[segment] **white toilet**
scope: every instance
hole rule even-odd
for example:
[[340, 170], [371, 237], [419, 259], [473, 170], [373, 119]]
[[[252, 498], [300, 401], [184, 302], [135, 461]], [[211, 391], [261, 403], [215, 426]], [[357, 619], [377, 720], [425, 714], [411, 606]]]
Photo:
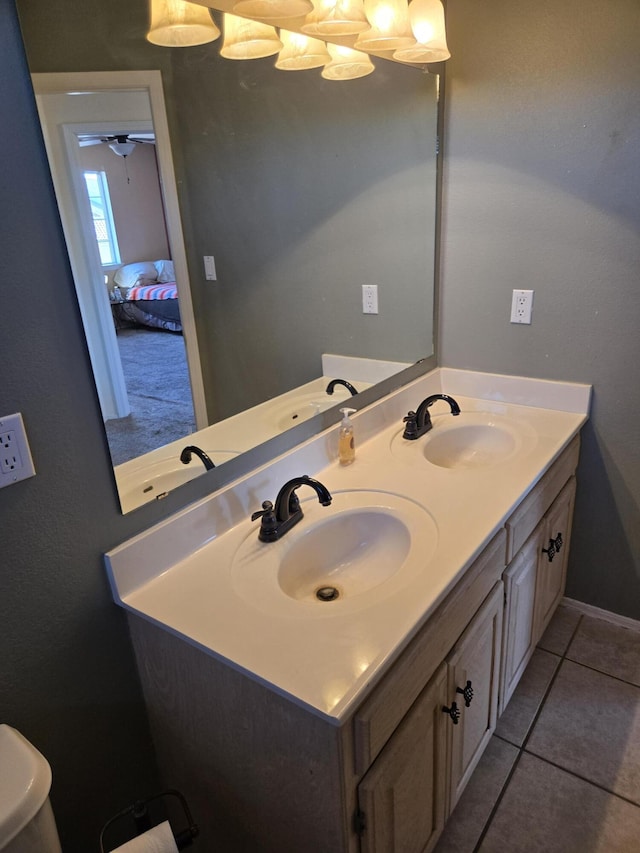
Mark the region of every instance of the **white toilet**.
[[5, 724], [0, 725], [0, 853], [62, 853], [49, 796], [52, 775], [50, 767], [44, 756], [15, 729]]

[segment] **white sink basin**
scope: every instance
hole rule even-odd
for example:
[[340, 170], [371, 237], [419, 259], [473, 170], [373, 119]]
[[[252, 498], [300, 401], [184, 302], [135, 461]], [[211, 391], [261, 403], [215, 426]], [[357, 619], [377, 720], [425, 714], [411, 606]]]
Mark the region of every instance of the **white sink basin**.
[[535, 431], [527, 424], [511, 418], [488, 412], [463, 412], [459, 416], [441, 415], [433, 418], [433, 428], [425, 436], [413, 441], [404, 440], [401, 430], [392, 438], [391, 447], [393, 455], [408, 461], [422, 460], [439, 467], [449, 469], [477, 469], [494, 467], [506, 463], [519, 453], [529, 452], [535, 442]]
[[446, 468], [468, 468], [487, 467], [509, 458], [517, 451], [518, 443], [514, 432], [494, 424], [462, 424], [437, 432], [433, 431], [424, 444], [424, 456], [430, 463]]
[[293, 599], [320, 600], [333, 600], [343, 594], [353, 595], [382, 583], [398, 571], [404, 562], [411, 547], [411, 535], [406, 524], [383, 508], [350, 509], [317, 523], [297, 537], [286, 550], [280, 564], [278, 581], [283, 591]]
[[300, 604], [327, 613], [335, 608], [364, 606], [388, 595], [424, 571], [437, 545], [437, 528], [430, 514], [418, 504], [398, 495], [375, 491], [334, 492], [332, 505], [323, 508], [315, 498], [301, 500], [304, 518], [277, 542], [264, 544], [258, 540], [257, 522], [235, 553], [231, 568], [232, 582], [235, 591], [244, 599], [263, 609], [299, 608]]

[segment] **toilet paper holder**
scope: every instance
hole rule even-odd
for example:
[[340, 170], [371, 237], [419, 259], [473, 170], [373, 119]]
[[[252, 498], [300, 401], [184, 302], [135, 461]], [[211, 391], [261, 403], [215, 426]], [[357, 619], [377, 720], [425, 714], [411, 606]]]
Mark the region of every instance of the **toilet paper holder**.
[[[104, 825], [100, 834], [100, 853], [107, 853], [115, 848], [109, 846], [105, 847], [105, 838], [116, 824], [123, 824], [127, 821], [131, 823], [132, 834], [129, 841], [149, 830], [154, 825], [149, 810], [149, 805], [165, 798], [176, 798], [181, 806], [187, 824], [187, 828], [177, 833], [173, 829], [176, 846], [178, 850], [182, 850], [191, 845], [199, 833], [199, 828], [194, 822], [186, 800], [178, 790], [168, 790], [142, 800], [138, 800], [114, 816]], [[124, 844], [120, 840], [117, 845]]]

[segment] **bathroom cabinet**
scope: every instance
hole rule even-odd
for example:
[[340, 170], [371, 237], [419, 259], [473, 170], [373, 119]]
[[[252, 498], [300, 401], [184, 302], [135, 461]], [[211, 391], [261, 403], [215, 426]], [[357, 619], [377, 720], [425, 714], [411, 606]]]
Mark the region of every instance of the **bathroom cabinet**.
[[505, 592], [505, 613], [499, 712], [505, 709], [564, 591], [565, 586], [576, 486], [574, 474], [578, 462], [579, 444], [576, 439], [507, 521], [506, 527], [508, 535], [507, 554], [508, 566], [504, 574]]
[[361, 838], [361, 853], [407, 853], [411, 851], [429, 851], [435, 846], [447, 815], [452, 809], [477, 763], [496, 724], [503, 597], [502, 583], [498, 582], [451, 652], [419, 696], [358, 786], [358, 809], [356, 822]]
[[[330, 719], [151, 622], [130, 613], [129, 622], [162, 776], [167, 784], [183, 791], [202, 830], [201, 847], [219, 853], [279, 853], [301, 849], [308, 853], [422, 853], [433, 849], [447, 818], [462, 793], [535, 646], [563, 592], [579, 444], [577, 437], [526, 495], [437, 608], [393, 656], [354, 710], [338, 721]], [[461, 715], [456, 724], [447, 710], [455, 703]], [[468, 708], [463, 691], [469, 687], [474, 691]], [[553, 559], [549, 562], [550, 539], [554, 542]]]

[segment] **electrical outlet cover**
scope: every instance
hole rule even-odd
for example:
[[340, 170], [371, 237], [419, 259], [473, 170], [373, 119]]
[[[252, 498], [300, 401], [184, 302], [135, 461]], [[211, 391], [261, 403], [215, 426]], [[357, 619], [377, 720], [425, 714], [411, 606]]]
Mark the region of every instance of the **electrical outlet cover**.
[[511, 315], [510, 322], [517, 324], [531, 324], [532, 320], [532, 316], [533, 290], [513, 290], [512, 296]]
[[0, 417], [0, 488], [28, 478], [35, 475], [35, 470], [26, 436], [23, 420], [20, 412], [11, 415]]

